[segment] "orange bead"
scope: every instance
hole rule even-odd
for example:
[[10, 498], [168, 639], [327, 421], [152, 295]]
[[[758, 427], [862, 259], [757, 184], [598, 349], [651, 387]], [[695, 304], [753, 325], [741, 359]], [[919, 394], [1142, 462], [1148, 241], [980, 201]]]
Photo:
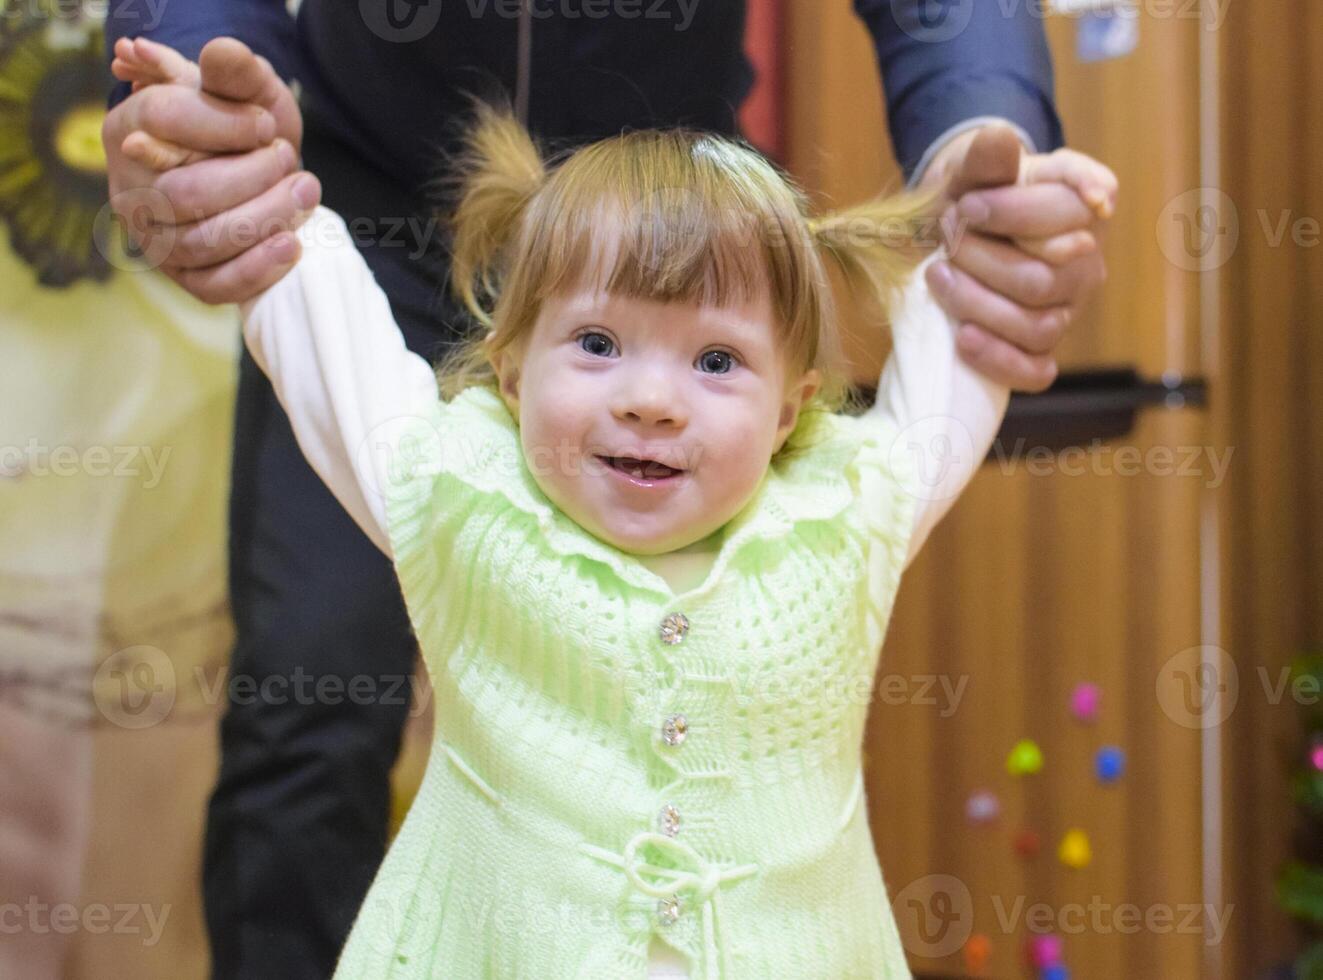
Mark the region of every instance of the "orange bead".
[[975, 933], [967, 940], [963, 949], [963, 956], [966, 969], [971, 975], [980, 976], [985, 972], [991, 953], [991, 943], [987, 935]]

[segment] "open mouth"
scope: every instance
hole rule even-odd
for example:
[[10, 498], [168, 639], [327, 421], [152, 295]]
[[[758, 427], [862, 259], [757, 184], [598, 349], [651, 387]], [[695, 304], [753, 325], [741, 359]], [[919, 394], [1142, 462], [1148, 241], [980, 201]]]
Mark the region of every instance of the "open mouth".
[[652, 480], [669, 478], [685, 472], [653, 460], [648, 460], [625, 456], [617, 457], [599, 456], [597, 457], [613, 469], [635, 478]]

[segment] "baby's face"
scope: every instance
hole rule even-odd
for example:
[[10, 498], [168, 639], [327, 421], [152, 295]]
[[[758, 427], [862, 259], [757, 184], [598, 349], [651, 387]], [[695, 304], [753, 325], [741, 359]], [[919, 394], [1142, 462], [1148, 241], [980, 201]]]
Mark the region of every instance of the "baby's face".
[[676, 550], [706, 537], [733, 517], [752, 496], [776, 451], [794, 427], [800, 407], [817, 389], [817, 370], [789, 379], [776, 337], [769, 298], [723, 307], [646, 301], [584, 291], [547, 300], [521, 351], [506, 351], [494, 362], [506, 403], [519, 421], [525, 461], [545, 495], [572, 519], [599, 538], [631, 554], [656, 554]]

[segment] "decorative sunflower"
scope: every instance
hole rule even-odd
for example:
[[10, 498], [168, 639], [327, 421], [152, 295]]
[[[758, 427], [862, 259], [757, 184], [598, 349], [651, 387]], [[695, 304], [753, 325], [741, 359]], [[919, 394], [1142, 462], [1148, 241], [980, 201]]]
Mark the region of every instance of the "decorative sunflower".
[[103, 23], [90, 9], [68, 13], [53, 9], [48, 0], [23, 0], [22, 5], [5, 1], [0, 25], [0, 220], [8, 227], [13, 250], [36, 271], [40, 285], [64, 289], [82, 279], [106, 280], [114, 269], [96, 245], [94, 226], [107, 200], [106, 162], [101, 137], [106, 97], [114, 81], [103, 54]]

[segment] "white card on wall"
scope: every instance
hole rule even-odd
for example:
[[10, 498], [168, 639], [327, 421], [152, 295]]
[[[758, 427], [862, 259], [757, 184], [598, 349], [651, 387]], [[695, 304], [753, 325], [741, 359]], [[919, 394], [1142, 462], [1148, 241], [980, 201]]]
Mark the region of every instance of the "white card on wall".
[[1139, 36], [1139, 17], [1132, 12], [1121, 13], [1108, 11], [1081, 14], [1077, 28], [1077, 55], [1081, 62], [1092, 62], [1123, 57], [1133, 52], [1137, 47]]

